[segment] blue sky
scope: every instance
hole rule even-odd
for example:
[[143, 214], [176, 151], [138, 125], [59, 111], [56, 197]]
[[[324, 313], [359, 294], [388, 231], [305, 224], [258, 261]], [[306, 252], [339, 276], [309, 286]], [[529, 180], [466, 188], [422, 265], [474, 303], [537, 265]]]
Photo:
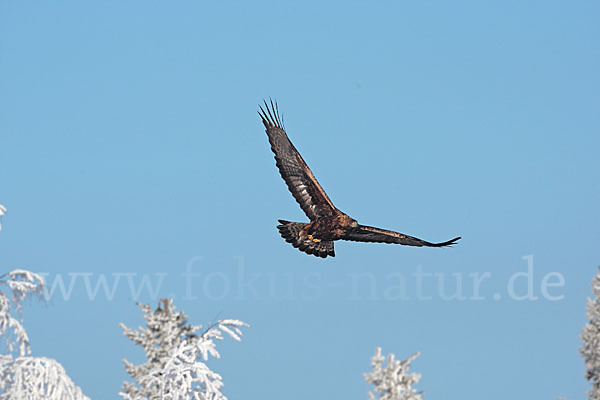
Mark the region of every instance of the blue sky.
[[[143, 322], [127, 279], [137, 288], [145, 275], [160, 297], [171, 296], [195, 323], [208, 323], [218, 317], [238, 318], [251, 324], [242, 343], [228, 341], [221, 346], [223, 358], [210, 365], [224, 377], [228, 397], [283, 399], [365, 398], [369, 388], [363, 380], [376, 345], [403, 358], [419, 350], [423, 354], [412, 365], [423, 377], [418, 386], [428, 399], [582, 398], [588, 388], [578, 350], [591, 280], [600, 262], [599, 114], [600, 6], [593, 1], [328, 2], [35, 2], [6, 1], [0, 4], [0, 201], [8, 208], [0, 238], [1, 269], [25, 268], [74, 283], [70, 297], [56, 295], [45, 305], [35, 303], [24, 312], [34, 355], [57, 358], [85, 393], [95, 399], [114, 398], [126, 376], [120, 359], [142, 361], [141, 351], [123, 337], [118, 322], [135, 327]], [[461, 235], [463, 241], [449, 250], [353, 243], [336, 243], [336, 258], [323, 260], [298, 252], [278, 237], [276, 219], [306, 220], [278, 175], [257, 110], [260, 100], [276, 97], [290, 137], [336, 205], [362, 223], [393, 229], [437, 242]], [[103, 275], [111, 285], [119, 278], [112, 300], [101, 289], [92, 301], [85, 286], [86, 276], [93, 288]], [[157, 300], [145, 287], [137, 300], [154, 304]], [[443, 298], [454, 292], [459, 279], [465, 300]], [[530, 276], [534, 300], [516, 300], [527, 293]], [[481, 280], [479, 295], [474, 293], [473, 276]], [[198, 275], [185, 280], [186, 269]]]

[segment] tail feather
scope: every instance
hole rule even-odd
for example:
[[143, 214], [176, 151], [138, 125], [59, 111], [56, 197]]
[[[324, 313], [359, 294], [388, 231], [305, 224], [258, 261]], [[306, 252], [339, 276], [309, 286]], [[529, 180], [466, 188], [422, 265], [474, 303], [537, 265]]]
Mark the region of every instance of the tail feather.
[[302, 235], [301, 231], [307, 224], [305, 223], [291, 222], [283, 220], [279, 220], [280, 225], [277, 226], [278, 229], [281, 235], [286, 241], [305, 253], [314, 255], [318, 257], [326, 258], [328, 256], [335, 256], [333, 241], [321, 241], [316, 243], [309, 239], [308, 236]]

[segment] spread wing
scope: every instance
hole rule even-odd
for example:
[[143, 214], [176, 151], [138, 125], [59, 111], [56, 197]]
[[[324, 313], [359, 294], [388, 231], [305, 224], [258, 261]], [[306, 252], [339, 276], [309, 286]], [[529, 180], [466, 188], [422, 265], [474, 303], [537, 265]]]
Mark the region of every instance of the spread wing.
[[368, 226], [358, 225], [358, 226], [344, 235], [342, 239], [351, 241], [366, 242], [375, 242], [399, 244], [413, 246], [419, 246], [438, 247], [451, 246], [461, 238], [457, 237], [448, 241], [440, 243], [432, 243], [407, 235], [396, 232]]
[[275, 155], [276, 164], [283, 178], [292, 194], [304, 212], [312, 221], [320, 217], [332, 215], [336, 209], [299, 153], [289, 139], [284, 129], [280, 119], [276, 103], [270, 102], [270, 106], [265, 102], [265, 110], [261, 105], [259, 114], [266, 129], [271, 148]]

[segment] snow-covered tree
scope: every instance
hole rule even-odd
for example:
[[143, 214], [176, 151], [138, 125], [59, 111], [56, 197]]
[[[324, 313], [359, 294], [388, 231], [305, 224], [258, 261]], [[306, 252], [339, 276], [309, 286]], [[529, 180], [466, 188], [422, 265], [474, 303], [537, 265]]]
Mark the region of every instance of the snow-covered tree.
[[592, 387], [588, 394], [590, 400], [600, 400], [600, 270], [597, 275], [593, 278], [592, 285], [593, 298], [588, 298], [587, 305], [587, 316], [589, 320], [584, 327], [581, 334], [581, 338], [583, 343], [580, 349], [580, 355], [585, 359], [586, 376]]
[[208, 356], [219, 358], [215, 340], [223, 340], [224, 333], [236, 340], [241, 340], [242, 333], [240, 328], [249, 326], [245, 323], [237, 320], [227, 319], [217, 321], [203, 331], [201, 325], [188, 325], [188, 317], [181, 311], [176, 311], [171, 299], [162, 301], [155, 311], [148, 305], [138, 304], [143, 311], [146, 322], [146, 328], [131, 329], [120, 323], [124, 335], [145, 350], [147, 361], [137, 366], [124, 359], [125, 370], [136, 382], [123, 382], [123, 391], [119, 394], [126, 400], [148, 399], [175, 400], [192, 399], [213, 400], [227, 400], [221, 391], [223, 384], [221, 376], [210, 369], [204, 362], [208, 360]]
[[63, 367], [55, 360], [42, 357], [32, 357], [27, 355], [31, 353], [29, 339], [22, 322], [22, 304], [25, 298], [35, 295], [41, 296], [45, 282], [42, 277], [29, 271], [17, 269], [0, 277], [0, 335], [4, 340], [4, 350], [0, 358], [0, 400], [18, 399], [29, 400], [89, 400], [67, 375]]
[[367, 383], [374, 385], [373, 392], [368, 392], [370, 400], [422, 400], [422, 392], [418, 392], [411, 387], [417, 384], [421, 377], [419, 373], [409, 373], [410, 363], [419, 356], [419, 352], [414, 354], [404, 361], [396, 360], [394, 354], [390, 353], [387, 357], [387, 362], [385, 366], [383, 365], [386, 358], [382, 355], [381, 348], [377, 347], [375, 353], [371, 360], [371, 364], [374, 372], [365, 373], [364, 377]]

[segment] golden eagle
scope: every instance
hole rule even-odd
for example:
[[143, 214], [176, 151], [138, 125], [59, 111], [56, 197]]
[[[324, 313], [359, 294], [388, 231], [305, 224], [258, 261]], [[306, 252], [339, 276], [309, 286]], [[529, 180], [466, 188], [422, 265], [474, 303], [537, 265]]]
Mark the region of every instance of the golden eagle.
[[356, 220], [337, 209], [333, 204], [299, 153], [289, 139], [285, 131], [279, 115], [277, 104], [271, 100], [270, 105], [265, 101], [265, 108], [260, 106], [259, 114], [266, 129], [271, 148], [275, 155], [276, 164], [283, 178], [292, 194], [311, 222], [302, 223], [279, 220], [281, 224], [277, 226], [283, 238], [301, 251], [320, 257], [334, 256], [334, 240], [347, 240], [351, 241], [392, 243], [413, 246], [445, 247], [454, 244], [460, 237], [441, 243], [431, 243], [414, 237], [388, 230], [358, 224]]

